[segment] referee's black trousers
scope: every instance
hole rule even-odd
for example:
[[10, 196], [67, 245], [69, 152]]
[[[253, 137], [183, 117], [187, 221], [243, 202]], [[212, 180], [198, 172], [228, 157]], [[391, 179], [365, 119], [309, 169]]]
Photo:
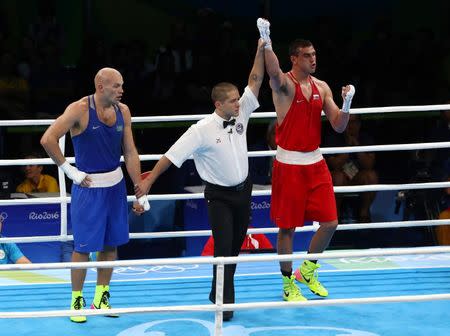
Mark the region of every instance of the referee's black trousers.
[[[244, 182], [237, 186], [233, 187], [224, 187], [208, 183], [206, 183], [205, 194], [205, 198], [207, 202], [208, 216], [211, 227], [214, 240], [214, 257], [225, 256], [238, 256], [242, 245], [245, 238], [250, 220], [250, 209], [252, 185], [249, 177]], [[223, 303], [235, 303], [234, 276], [236, 268], [235, 264], [225, 265], [224, 278], [224, 288]], [[213, 271], [213, 277], [211, 290], [209, 298], [211, 302], [215, 302], [216, 288], [216, 267], [214, 264]]]

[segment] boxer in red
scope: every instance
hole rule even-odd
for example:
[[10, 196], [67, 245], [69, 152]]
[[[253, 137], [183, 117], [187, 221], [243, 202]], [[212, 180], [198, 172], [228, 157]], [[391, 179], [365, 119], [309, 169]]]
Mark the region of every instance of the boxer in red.
[[[290, 44], [289, 54], [292, 65], [292, 70], [284, 74], [280, 67], [279, 62], [271, 47], [270, 24], [266, 19], [258, 19], [257, 25], [260, 31], [261, 37], [266, 43], [265, 50], [265, 61], [277, 116], [276, 141], [277, 146], [276, 159], [273, 166], [271, 210], [271, 218], [279, 228], [277, 246], [278, 254], [291, 254], [293, 250], [293, 241], [295, 228], [303, 225], [305, 220], [319, 222], [320, 226], [311, 241], [308, 253], [321, 253], [327, 248], [338, 224], [336, 206], [331, 176], [319, 148], [321, 137], [321, 111], [324, 111], [334, 130], [340, 133], [344, 131], [349, 119], [349, 111], [355, 88], [351, 85], [342, 87], [343, 106], [340, 110], [334, 101], [332, 93], [327, 83], [312, 76], [316, 69], [316, 51], [310, 41], [299, 39]], [[308, 286], [314, 294], [324, 297], [328, 296], [328, 291], [318, 280], [317, 270], [320, 266], [316, 260], [305, 260], [292, 275], [292, 261], [280, 262], [283, 284], [283, 299], [287, 301], [299, 301], [306, 300], [297, 286], [295, 280]]]

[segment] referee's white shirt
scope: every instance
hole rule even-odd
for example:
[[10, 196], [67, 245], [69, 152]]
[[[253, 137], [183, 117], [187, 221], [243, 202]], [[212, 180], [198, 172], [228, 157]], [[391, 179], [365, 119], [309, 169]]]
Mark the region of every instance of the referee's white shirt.
[[213, 184], [224, 186], [234, 186], [243, 182], [248, 177], [248, 154], [246, 134], [249, 119], [252, 112], [259, 107], [259, 102], [251, 90], [247, 85], [242, 96], [239, 101], [240, 105], [239, 116], [235, 118], [236, 122], [234, 126], [223, 127], [223, 119], [215, 112], [190, 127], [164, 155], [175, 165], [179, 168], [192, 154], [196, 168], [200, 176], [203, 180]]

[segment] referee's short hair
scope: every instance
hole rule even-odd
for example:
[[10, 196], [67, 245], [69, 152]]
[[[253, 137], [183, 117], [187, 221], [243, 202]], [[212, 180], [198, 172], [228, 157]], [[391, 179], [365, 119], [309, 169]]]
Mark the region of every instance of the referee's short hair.
[[217, 101], [223, 102], [224, 101], [228, 98], [228, 93], [233, 90], [238, 90], [236, 86], [233, 84], [226, 82], [222, 82], [217, 84], [212, 88], [211, 98], [214, 104]]

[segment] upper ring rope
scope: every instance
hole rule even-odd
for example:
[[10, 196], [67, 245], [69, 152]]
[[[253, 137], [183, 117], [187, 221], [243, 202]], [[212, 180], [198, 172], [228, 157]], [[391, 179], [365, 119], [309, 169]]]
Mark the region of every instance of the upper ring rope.
[[[441, 220], [423, 220], [403, 221], [385, 222], [359, 223], [339, 225], [338, 224], [337, 231], [350, 230], [390, 228], [431, 226], [450, 225], [450, 219], [443, 219]], [[130, 239], [136, 239], [161, 238], [199, 237], [206, 236], [212, 236], [212, 230], [189, 230], [187, 231], [172, 231], [152, 232], [130, 233]], [[17, 243], [51, 242], [60, 241], [69, 241], [73, 240], [73, 235], [59, 235], [57, 236], [46, 236], [18, 237], [0, 238], [0, 243], [8, 243], [12, 242]], [[278, 228], [270, 227], [263, 228], [249, 228], [247, 231], [248, 234], [274, 234], [278, 233]], [[295, 232], [308, 232], [317, 230], [319, 226], [313, 225], [308, 225], [301, 227], [297, 227]]]
[[[427, 189], [446, 188], [450, 188], [450, 182], [429, 182], [425, 183], [392, 184], [354, 185], [356, 186], [334, 186], [334, 192], [337, 193], [355, 192], [376, 191], [399, 190]], [[0, 200], [0, 205], [15, 205], [38, 204], [58, 204], [62, 201], [66, 202], [70, 202], [71, 198], [68, 196], [48, 197], [24, 199]], [[204, 198], [204, 193], [180, 193], [178, 194], [152, 194], [147, 196], [149, 201], [162, 200], [175, 200], [198, 199]], [[266, 196], [271, 195], [271, 191], [268, 185], [268, 189], [264, 190], [252, 190], [252, 196]], [[127, 201], [131, 202], [135, 200], [135, 196], [127, 195]]]
[[[359, 192], [372, 191], [404, 190], [423, 189], [450, 188], [450, 182], [428, 182], [426, 183], [392, 184], [354, 185], [356, 186], [334, 186], [334, 192], [337, 193]], [[62, 197], [48, 197], [24, 199], [0, 200], [0, 205], [15, 205], [38, 204], [59, 204], [62, 200], [69, 203], [71, 199], [69, 196]], [[152, 194], [147, 196], [149, 201], [162, 200], [176, 200], [199, 199], [205, 198], [203, 193], [180, 193], [178, 194]], [[252, 196], [267, 196], [271, 195], [270, 185], [267, 190], [252, 190]], [[128, 195], [127, 199], [129, 203], [135, 200], [135, 196]]]
[[[423, 105], [401, 106], [376, 107], [364, 108], [356, 108], [350, 109], [350, 113], [355, 114], [370, 114], [387, 113], [410, 112], [420, 112], [433, 111], [450, 110], [450, 104], [439, 104], [435, 105]], [[136, 123], [147, 122], [163, 122], [186, 121], [190, 121], [199, 120], [204, 118], [209, 114], [201, 114], [199, 115], [185, 115], [163, 116], [132, 117], [132, 122]], [[34, 126], [49, 125], [53, 123], [55, 119], [28, 119], [26, 120], [0, 120], [0, 126]], [[276, 112], [255, 112], [257, 113], [252, 113], [251, 118], [276, 118]]]
[[[414, 143], [404, 144], [382, 145], [357, 146], [345, 147], [321, 147], [320, 150], [323, 155], [345, 153], [366, 152], [393, 151], [419, 150], [426, 149], [435, 149], [450, 148], [450, 142], [430, 142], [428, 143]], [[31, 164], [42, 165], [51, 165], [55, 163], [49, 158], [35, 158], [33, 159], [14, 159], [0, 160], [0, 166], [21, 165], [27, 165]], [[267, 150], [263, 151], [249, 151], [248, 153], [249, 157], [257, 157], [274, 156], [277, 152], [274, 150]], [[143, 155], [139, 155], [140, 160], [143, 161], [159, 160], [164, 154], [145, 154]], [[70, 163], [75, 163], [75, 157], [66, 157], [66, 160]], [[124, 160], [122, 155], [121, 162], [125, 161]]]

